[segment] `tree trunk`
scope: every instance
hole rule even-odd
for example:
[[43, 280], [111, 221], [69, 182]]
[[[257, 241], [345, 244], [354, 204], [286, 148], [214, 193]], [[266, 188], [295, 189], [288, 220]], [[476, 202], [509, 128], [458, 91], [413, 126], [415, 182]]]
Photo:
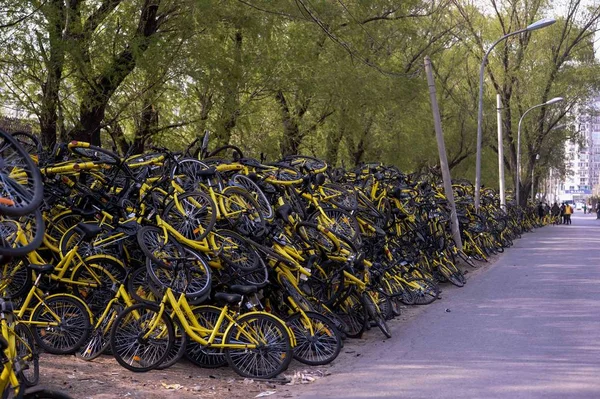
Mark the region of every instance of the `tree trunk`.
[[62, 41], [62, 34], [65, 27], [65, 10], [63, 0], [53, 0], [48, 5], [51, 11], [47, 13], [48, 23], [49, 45], [49, 53], [45, 60], [47, 71], [46, 78], [42, 86], [42, 101], [40, 105], [40, 109], [39, 118], [42, 144], [44, 148], [49, 149], [53, 148], [56, 142], [57, 136], [58, 109], [59, 99], [59, 92], [65, 58], [65, 45]]
[[217, 146], [227, 145], [230, 141], [232, 131], [235, 127], [240, 113], [239, 88], [242, 77], [242, 51], [243, 37], [241, 29], [237, 29], [234, 36], [233, 59], [233, 63], [231, 67], [230, 77], [225, 81], [226, 85], [221, 114], [221, 120], [216, 135]]
[[80, 105], [80, 113], [78, 122], [71, 132], [71, 136], [77, 140], [86, 141], [96, 145], [101, 145], [100, 136], [101, 124], [104, 118], [107, 105], [111, 97], [123, 81], [134, 69], [138, 61], [149, 46], [152, 38], [156, 33], [159, 27], [158, 9], [161, 0], [145, 0], [141, 12], [136, 32], [126, 48], [113, 58], [112, 62], [98, 75], [90, 80], [92, 83], [84, 93]]
[[282, 157], [298, 154], [299, 147], [303, 137], [300, 131], [298, 123], [295, 117], [296, 116], [302, 117], [306, 110], [305, 106], [295, 113], [291, 112], [284, 94], [280, 89], [275, 96], [278, 101], [280, 106], [283, 124], [283, 138], [280, 147]]

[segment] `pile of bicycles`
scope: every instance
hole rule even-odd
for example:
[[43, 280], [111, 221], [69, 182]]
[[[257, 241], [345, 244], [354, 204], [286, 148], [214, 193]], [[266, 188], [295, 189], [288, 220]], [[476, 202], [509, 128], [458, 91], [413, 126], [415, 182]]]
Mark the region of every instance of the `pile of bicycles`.
[[[42, 177], [30, 153], [12, 136], [0, 129], [0, 266], [10, 265], [13, 259], [19, 259], [39, 247], [42, 243], [44, 232], [44, 222], [42, 214], [39, 209], [42, 204], [44, 192]], [[0, 299], [0, 359], [2, 366], [0, 377], [0, 397], [5, 398], [45, 398], [70, 399], [66, 394], [36, 386], [39, 381], [39, 359], [34, 336], [31, 329], [32, 324], [47, 325], [40, 317], [24, 319], [11, 295], [7, 295]], [[19, 233], [27, 237], [26, 241], [17, 244], [14, 239]], [[22, 231], [28, 227], [36, 225], [34, 230]], [[3, 269], [3, 275], [7, 269]]]
[[509, 246], [533, 221], [517, 207], [501, 208], [495, 192], [483, 189], [481, 211], [475, 213], [472, 200], [473, 188], [467, 181], [453, 184], [463, 247], [458, 246], [451, 233], [448, 201], [434, 176], [409, 176], [394, 167], [368, 163], [351, 170], [330, 168], [323, 160], [306, 156], [291, 156], [272, 163], [246, 157], [236, 146], [225, 146], [208, 153], [208, 135], [181, 153], [157, 147], [143, 154], [121, 154], [78, 141], [58, 145], [50, 152], [44, 152], [34, 136], [17, 132], [9, 139], [18, 143], [23, 164], [15, 164], [2, 154], [0, 167], [13, 183], [0, 182], [1, 246], [0, 295], [11, 302], [15, 323], [28, 327], [28, 343], [52, 354], [74, 354], [88, 361], [110, 351], [120, 365], [134, 372], [168, 368], [184, 357], [200, 367], [230, 366], [239, 376], [268, 379], [282, 373], [294, 358], [311, 366], [329, 363], [337, 357], [346, 337], [357, 338], [376, 325], [387, 338], [391, 336], [387, 321], [399, 315], [403, 306], [428, 304], [438, 299], [440, 282], [462, 286], [467, 282], [458, 264], [473, 266]]

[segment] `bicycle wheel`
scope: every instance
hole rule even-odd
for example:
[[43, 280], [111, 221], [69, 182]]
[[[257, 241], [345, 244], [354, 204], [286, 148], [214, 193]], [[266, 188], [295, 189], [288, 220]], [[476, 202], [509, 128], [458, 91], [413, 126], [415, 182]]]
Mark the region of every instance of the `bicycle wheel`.
[[60, 255], [63, 259], [76, 245], [78, 246], [77, 253], [82, 257], [87, 257], [95, 255], [111, 255], [118, 258], [122, 258], [122, 253], [123, 237], [115, 236], [115, 232], [113, 227], [105, 223], [101, 225], [96, 221], [85, 221], [84, 224], [101, 228], [101, 232], [95, 237], [89, 240], [83, 238], [84, 234], [79, 228], [77, 224], [72, 226], [66, 230], [60, 240], [59, 245]]
[[[37, 306], [32, 315], [31, 320], [41, 324], [37, 324], [31, 327], [32, 332], [39, 346], [47, 352], [54, 354], [72, 354], [85, 342], [89, 335], [91, 329], [91, 325], [88, 311], [83, 304], [71, 297], [59, 293], [49, 297]], [[55, 326], [50, 324], [58, 324]]]
[[321, 208], [309, 216], [307, 220], [309, 222], [319, 224], [325, 227], [335, 233], [343, 236], [353, 243], [356, 248], [360, 248], [361, 240], [359, 223], [354, 216], [348, 212], [338, 208]]
[[226, 348], [225, 354], [230, 367], [241, 376], [248, 378], [273, 378], [287, 369], [293, 357], [293, 350], [289, 333], [285, 325], [279, 320], [267, 313], [256, 313], [243, 314], [235, 320], [235, 324], [231, 324], [224, 337], [224, 343], [231, 345], [256, 345], [256, 348]]
[[359, 296], [356, 293], [352, 292], [343, 296], [334, 307], [334, 311], [344, 322], [348, 327], [348, 331], [346, 331], [346, 335], [351, 338], [361, 338], [366, 328], [368, 318], [366, 310]]
[[[193, 363], [201, 367], [210, 368], [215, 368], [224, 366], [228, 363], [222, 348], [213, 348], [205, 346], [193, 340], [189, 340], [185, 355], [185, 357]], [[221, 313], [221, 309], [211, 306], [199, 306], [193, 309], [193, 313], [199, 325], [205, 329], [203, 338], [208, 339], [211, 332], [216, 329], [216, 324]], [[227, 319], [223, 319], [218, 331], [218, 335], [215, 339], [215, 343], [221, 343], [225, 332], [229, 323]]]
[[212, 199], [204, 192], [190, 192], [174, 197], [167, 205], [163, 213], [163, 219], [184, 236], [189, 239], [199, 241], [205, 238], [215, 225], [216, 219], [216, 207]]
[[211, 285], [211, 270], [207, 262], [202, 255], [187, 247], [183, 247], [182, 256], [177, 259], [171, 259], [171, 267], [167, 269], [159, 266], [149, 258], [146, 259], [146, 266], [147, 274], [155, 285], [160, 288], [171, 287], [175, 295], [185, 292], [186, 298], [200, 302], [204, 301], [210, 293]]
[[114, 322], [123, 308], [120, 304], [115, 303], [111, 307], [106, 316], [95, 326], [86, 342], [79, 348], [75, 355], [80, 359], [87, 361], [95, 359], [104, 353], [108, 348], [110, 344], [110, 334], [111, 328]]
[[206, 173], [210, 168], [208, 165], [196, 159], [190, 158], [186, 158], [177, 161], [176, 165], [171, 169], [171, 179], [176, 181], [185, 191], [197, 191], [201, 186], [207, 182], [207, 177]]
[[168, 232], [165, 238], [165, 232], [160, 228], [152, 226], [146, 226], [137, 231], [137, 237], [138, 244], [144, 255], [152, 261], [158, 267], [166, 269], [172, 269], [172, 263], [183, 256], [183, 251], [182, 247]]
[[14, 327], [14, 332], [16, 335], [16, 362], [20, 366], [17, 374], [19, 379], [27, 388], [35, 385], [39, 382], [39, 356], [36, 350], [35, 343], [35, 339], [29, 328], [25, 325], [21, 323], [17, 323]]
[[294, 348], [294, 358], [302, 363], [310, 365], [322, 365], [330, 363], [338, 356], [342, 346], [342, 341], [339, 333], [331, 321], [326, 317], [320, 314], [313, 312], [300, 312], [291, 316], [287, 319], [286, 323], [293, 333], [296, 339], [296, 345]]
[[160, 298], [162, 298], [163, 294], [155, 284], [153, 284], [148, 274], [146, 267], [142, 267], [135, 270], [131, 273], [127, 282], [127, 293], [137, 302], [147, 302], [154, 303], [159, 302]]
[[319, 189], [322, 195], [322, 200], [347, 211], [355, 211], [358, 207], [358, 200], [355, 191], [338, 184], [332, 183], [327, 183], [322, 186]]
[[92, 314], [96, 317], [102, 314], [108, 304], [114, 297], [114, 287], [118, 287], [125, 278], [126, 274], [124, 266], [115, 260], [109, 258], [95, 257], [89, 260], [85, 259], [74, 268], [71, 279], [74, 283], [72, 285], [72, 290], [74, 294], [85, 302], [92, 312]]
[[264, 286], [268, 281], [268, 270], [266, 265], [257, 251], [240, 235], [232, 231], [226, 230], [220, 230], [212, 236], [213, 240], [213, 247], [216, 254], [226, 267], [224, 272], [228, 274], [230, 279], [230, 284], [246, 284], [251, 285]]
[[113, 152], [97, 146], [91, 145], [86, 142], [71, 141], [68, 145], [69, 150], [75, 154], [88, 159], [99, 162], [109, 165], [117, 165], [121, 163], [121, 159], [118, 155]]
[[387, 338], [391, 338], [391, 333], [388, 326], [384, 316], [381, 311], [377, 303], [372, 296], [373, 294], [369, 292], [364, 292], [361, 297], [364, 305], [369, 316], [375, 323]]
[[22, 131], [11, 132], [11, 136], [17, 140], [17, 141], [29, 155], [37, 157], [42, 152], [43, 148], [38, 138], [32, 134]]
[[25, 216], [15, 217], [0, 214], [0, 255], [11, 257], [22, 257], [35, 250], [42, 244], [45, 228], [43, 217], [41, 212], [38, 208], [34, 213]]
[[407, 278], [404, 283], [406, 289], [410, 290], [414, 297], [414, 304], [423, 305], [431, 303], [437, 299], [439, 295], [439, 288], [437, 284], [433, 281], [428, 279], [420, 278]]
[[158, 370], [163, 370], [168, 368], [172, 366], [178, 362], [182, 358], [186, 352], [186, 348], [189, 340], [188, 336], [178, 319], [174, 318], [176, 319], [172, 319], [174, 327], [174, 340], [173, 345], [167, 355], [165, 359], [160, 365], [155, 368]]
[[223, 196], [222, 207], [223, 215], [227, 220], [233, 229], [243, 235], [254, 236], [263, 234], [265, 227], [265, 220], [263, 217], [260, 206], [251, 194], [241, 188], [233, 186], [228, 186], [222, 192]]
[[258, 204], [263, 217], [266, 220], [271, 220], [274, 216], [274, 212], [272, 207], [269, 201], [260, 187], [256, 183], [246, 176], [238, 174], [235, 174], [231, 180], [231, 183], [234, 185], [242, 188], [252, 195]]
[[121, 312], [115, 321], [111, 330], [110, 341], [114, 357], [120, 365], [133, 372], [145, 372], [153, 369], [162, 364], [168, 355], [174, 343], [174, 329], [172, 321], [168, 315], [164, 313], [156, 320], [159, 315], [159, 310], [158, 306], [145, 303], [140, 303], [127, 308]]
[[27, 263], [21, 259], [13, 259], [0, 265], [0, 297], [15, 300], [24, 296], [30, 290], [32, 282], [31, 272], [27, 266]]
[[38, 209], [43, 199], [43, 187], [41, 175], [37, 167], [28, 153], [18, 142], [15, 138], [0, 129], [0, 215], [6, 215], [14, 217], [26, 215]]

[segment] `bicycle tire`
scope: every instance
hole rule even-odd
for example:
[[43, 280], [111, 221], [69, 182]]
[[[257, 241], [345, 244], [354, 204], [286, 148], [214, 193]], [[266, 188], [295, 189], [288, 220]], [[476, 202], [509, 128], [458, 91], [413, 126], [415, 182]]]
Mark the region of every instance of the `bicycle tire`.
[[[39, 248], [43, 241], [45, 226], [41, 211], [39, 209], [31, 214], [15, 218], [0, 214], [0, 255], [8, 257], [22, 257]], [[17, 238], [16, 233], [18, 229], [17, 224], [21, 225], [30, 226], [25, 230], [29, 237], [34, 236], [29, 239], [26, 245], [13, 241]], [[35, 231], [31, 234], [31, 222]], [[7, 238], [13, 238], [14, 240], [7, 240]]]
[[[304, 312], [304, 314], [298, 312], [287, 318], [286, 323], [295, 336], [296, 342], [293, 353], [294, 358], [300, 362], [309, 365], [323, 365], [331, 363], [339, 354], [341, 350], [342, 344], [341, 336], [332, 322], [326, 317], [318, 313], [312, 312]], [[310, 327], [306, 325], [310, 322]]]
[[59, 326], [55, 327], [51, 326], [45, 327], [36, 325], [31, 327], [32, 332], [38, 344], [44, 351], [54, 354], [73, 354], [86, 340], [91, 330], [91, 326], [88, 309], [79, 301], [71, 297], [61, 294], [56, 294], [47, 298], [36, 307], [30, 319], [36, 322], [57, 322], [52, 314], [48, 313], [47, 309], [57, 315], [61, 318]]
[[94, 360], [106, 352], [110, 345], [110, 332], [113, 324], [119, 314], [123, 311], [123, 307], [119, 304], [115, 303], [111, 307], [107, 315], [103, 319], [99, 325], [95, 326], [87, 340], [77, 351], [74, 355], [81, 360], [89, 361]]
[[259, 348], [251, 349], [247, 348], [241, 349], [226, 348], [225, 355], [228, 363], [233, 370], [240, 375], [247, 378], [262, 378], [267, 379], [275, 377], [287, 369], [293, 358], [293, 351], [290, 334], [286, 326], [278, 319], [267, 313], [254, 312], [241, 315], [235, 320], [235, 324], [230, 325], [224, 336], [224, 344], [252, 344], [256, 342], [260, 343]]
[[405, 284], [407, 289], [411, 291], [414, 297], [414, 304], [419, 305], [424, 305], [429, 304], [435, 301], [438, 297], [440, 292], [438, 285], [433, 281], [428, 279], [415, 277], [406, 279]]
[[[222, 348], [214, 348], [205, 346], [191, 339], [190, 339], [184, 356], [190, 361], [198, 366], [206, 368], [217, 368], [227, 365], [227, 360]], [[209, 331], [213, 331], [216, 327], [216, 323], [221, 313], [221, 309], [212, 306], [204, 305], [193, 308], [193, 313], [199, 325]], [[225, 317], [219, 327], [218, 333], [222, 336], [215, 337], [215, 342], [220, 343], [229, 323]], [[205, 339], [210, 338], [206, 335]]]
[[[213, 228], [216, 222], [216, 206], [213, 200], [207, 194], [198, 191], [194, 191], [179, 195], [171, 200], [165, 207], [163, 214], [163, 219], [167, 222], [186, 238], [191, 240], [200, 241], [204, 239], [210, 232]], [[184, 213], [176, 206], [178, 202]]]
[[364, 292], [361, 297], [368, 314], [371, 319], [377, 326], [381, 331], [387, 338], [391, 338], [392, 336], [384, 316], [380, 310], [376, 302], [372, 298], [370, 293]]
[[222, 205], [224, 216], [232, 228], [243, 235], [250, 236], [258, 236], [264, 233], [266, 223], [259, 204], [250, 193], [240, 187], [230, 186], [223, 189], [223, 200]]
[[34, 337], [28, 326], [22, 323], [17, 323], [14, 327], [13, 331], [18, 337], [16, 340], [16, 350], [17, 362], [22, 363], [17, 375], [19, 379], [19, 381], [27, 387], [35, 386], [39, 381], [40, 374], [39, 367], [39, 357], [36, 349]]
[[236, 186], [240, 187], [244, 189], [252, 195], [257, 202], [259, 206], [265, 220], [272, 220], [274, 216], [274, 212], [270, 202], [267, 198], [263, 191], [256, 183], [246, 176], [238, 174], [235, 174], [231, 180], [232, 184]]
[[[85, 259], [74, 268], [70, 279], [75, 282], [72, 286], [72, 290], [75, 295], [85, 302], [95, 317], [101, 315], [114, 295], [113, 287], [118, 287], [122, 281], [124, 281], [127, 273], [123, 265], [115, 260], [97, 256], [89, 260]], [[91, 284], [98, 284], [98, 287], [92, 287]]]
[[174, 342], [172, 347], [168, 353], [166, 358], [161, 364], [156, 367], [157, 370], [163, 370], [168, 368], [172, 366], [178, 362], [182, 358], [186, 352], [187, 345], [189, 341], [188, 335], [181, 325], [178, 319], [174, 318], [176, 319], [172, 319], [174, 327]]
[[[43, 186], [41, 174], [30, 155], [14, 137], [0, 129], [0, 172], [0, 200], [0, 215], [5, 215], [15, 217], [24, 216], [33, 212], [41, 205], [43, 198]], [[12, 173], [16, 171], [25, 175], [20, 177]]]
[[[149, 303], [140, 303], [127, 308], [121, 312], [115, 321], [111, 330], [110, 341], [113, 355], [120, 365], [133, 372], [145, 372], [156, 368], [166, 359], [174, 343], [174, 327], [171, 319], [166, 313], [162, 313], [161, 318], [156, 329], [148, 339], [142, 339], [146, 333], [147, 324], [152, 324], [153, 318], [158, 315], [159, 307]], [[138, 320], [136, 314], [140, 315]]]

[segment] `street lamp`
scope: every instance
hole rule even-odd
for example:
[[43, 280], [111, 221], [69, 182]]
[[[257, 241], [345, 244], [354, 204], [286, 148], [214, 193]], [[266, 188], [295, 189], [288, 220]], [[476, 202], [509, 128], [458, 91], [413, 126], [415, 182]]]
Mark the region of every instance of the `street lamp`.
[[518, 127], [517, 148], [517, 154], [516, 177], [516, 184], [515, 188], [516, 192], [516, 197], [517, 205], [521, 204], [520, 203], [520, 177], [521, 151], [520, 147], [521, 135], [521, 128], [522, 122], [525, 116], [532, 110], [543, 106], [550, 105], [563, 101], [563, 97], [556, 97], [544, 103], [536, 105], [526, 110], [521, 117], [519, 121]]
[[[532, 167], [532, 185], [531, 194], [531, 198], [532, 204], [534, 201], [534, 173], [535, 167]], [[540, 159], [540, 155], [538, 154], [536, 154], [535, 161], [537, 161]], [[535, 163], [534, 164], [535, 166]]]
[[503, 36], [491, 45], [491, 46], [486, 52], [482, 60], [479, 77], [479, 91], [477, 137], [476, 168], [475, 191], [475, 206], [476, 212], [478, 212], [480, 203], [481, 168], [482, 136], [483, 101], [483, 90], [484, 70], [488, 56], [491, 51], [497, 44], [511, 36], [540, 29], [549, 26], [556, 22], [554, 18], [545, 18], [529, 25], [524, 29], [509, 33]]

